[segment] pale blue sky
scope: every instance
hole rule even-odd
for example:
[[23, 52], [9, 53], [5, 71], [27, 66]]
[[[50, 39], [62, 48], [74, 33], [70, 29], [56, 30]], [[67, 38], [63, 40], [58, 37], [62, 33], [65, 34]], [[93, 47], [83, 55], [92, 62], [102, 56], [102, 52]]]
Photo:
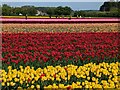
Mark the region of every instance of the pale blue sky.
[[109, 0], [0, 0], [3, 2], [102, 2], [107, 1]]
[[28, 5], [40, 7], [51, 7], [64, 6], [68, 6], [72, 8], [74, 10], [99, 10], [100, 6], [104, 3], [102, 2], [3, 2], [3, 4], [7, 4], [13, 7], [18, 7], [26, 5]]
[[64, 6], [68, 6], [72, 8], [74, 10], [99, 10], [100, 6], [106, 1], [110, 1], [108, 0], [1, 0], [3, 4], [7, 4], [14, 7], [22, 6], [27, 5], [31, 5], [41, 7], [51, 7]]

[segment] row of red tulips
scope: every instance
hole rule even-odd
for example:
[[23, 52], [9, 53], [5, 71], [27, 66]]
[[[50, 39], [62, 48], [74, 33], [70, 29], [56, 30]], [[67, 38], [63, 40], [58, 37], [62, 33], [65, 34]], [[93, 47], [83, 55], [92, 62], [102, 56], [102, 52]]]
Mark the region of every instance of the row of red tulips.
[[13, 63], [17, 64], [23, 61], [24, 63], [37, 61], [42, 62], [48, 62], [51, 60], [53, 61], [51, 62], [56, 62], [64, 60], [66, 61], [75, 59], [74, 60], [77, 62], [77, 60], [83, 60], [81, 61], [87, 60], [89, 61], [95, 59], [96, 57], [98, 61], [101, 60], [105, 60], [106, 57], [109, 61], [111, 58], [118, 59], [120, 58], [120, 55], [118, 51], [120, 44], [119, 46], [120, 38], [120, 34], [118, 33], [40, 33], [36, 32], [38, 33], [27, 33], [7, 34], [3, 33], [2, 37], [2, 60], [3, 62], [8, 64]]

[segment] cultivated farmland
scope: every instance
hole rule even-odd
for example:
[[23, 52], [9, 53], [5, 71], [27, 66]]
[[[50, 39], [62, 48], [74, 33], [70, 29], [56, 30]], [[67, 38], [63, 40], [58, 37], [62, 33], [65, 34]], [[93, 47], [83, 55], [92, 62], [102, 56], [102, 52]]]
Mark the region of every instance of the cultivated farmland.
[[0, 76], [1, 86], [2, 84], [2, 90], [17, 89], [37, 89], [35, 90], [42, 89], [65, 89], [70, 90], [79, 88], [84, 89], [88, 88], [95, 89], [99, 88], [102, 89], [109, 88], [111, 89], [116, 88], [120, 88], [119, 80], [120, 76], [120, 55], [119, 50], [120, 46], [119, 41], [120, 43], [120, 35], [118, 25], [120, 23], [48, 23], [28, 23], [18, 23], [18, 20], [17, 23], [3, 23], [2, 27], [2, 68]]

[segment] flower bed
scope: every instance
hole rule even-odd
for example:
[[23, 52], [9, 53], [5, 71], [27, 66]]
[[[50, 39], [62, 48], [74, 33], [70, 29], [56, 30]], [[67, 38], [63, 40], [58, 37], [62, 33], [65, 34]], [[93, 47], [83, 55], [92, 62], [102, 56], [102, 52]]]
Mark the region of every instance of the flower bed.
[[3, 58], [2, 60], [4, 64], [8, 64], [9, 65], [14, 64], [12, 65], [19, 64], [31, 64], [28, 62], [33, 62], [33, 65], [37, 60], [39, 66], [43, 67], [45, 65], [52, 65], [54, 62], [54, 65], [59, 64], [65, 65], [70, 63], [75, 64], [82, 64], [91, 62], [97, 62], [97, 63], [105, 61], [108, 62], [118, 61], [120, 58], [118, 50], [120, 45], [119, 44], [118, 42], [120, 42], [119, 39], [120, 36], [119, 33], [20, 33], [18, 34], [4, 34], [2, 35], [3, 39], [2, 48], [2, 54]]
[[8, 69], [7, 71], [3, 70], [1, 72], [0, 76], [2, 76], [2, 78], [0, 78], [1, 81], [2, 79], [2, 83], [3, 89], [9, 88], [14, 89], [20, 88], [23, 89], [23, 88], [26, 89], [37, 88], [35, 89], [44, 88], [55, 88], [55, 89], [59, 88], [63, 89], [64, 88], [70, 89], [74, 88], [116, 88], [120, 87], [119, 84], [119, 73], [120, 63], [116, 62], [116, 63], [107, 64], [109, 63], [100, 63], [97, 65], [92, 63], [86, 64], [82, 66], [69, 65], [62, 67], [60, 65], [58, 66], [52, 67], [54, 66], [46, 66], [48, 67], [34, 69], [34, 67], [26, 66], [25, 68], [22, 66], [21, 66], [17, 69], [12, 69], [12, 67], [10, 66], [6, 69]]
[[62, 33], [43, 33], [39, 32], [27, 33], [22, 32], [24, 33], [2, 33], [2, 70], [0, 70], [0, 79], [2, 87], [2, 90], [7, 89], [37, 89], [41, 88], [41, 89], [45, 88], [49, 89], [51, 88], [55, 89], [59, 88], [61, 89], [65, 88], [69, 90], [69, 89], [82, 88], [120, 88], [119, 82], [120, 75], [119, 70], [120, 72], [120, 55], [119, 50], [120, 46], [119, 41], [120, 43], [120, 33], [118, 32], [96, 33]]
[[47, 19], [48, 18], [41, 19], [43, 18], [39, 19], [41, 18], [35, 19], [36, 18], [32, 19], [28, 18], [30, 19], [27, 19], [23, 18], [25, 19], [20, 18], [22, 19], [18, 18], [10, 18], [12, 19], [8, 18], [3, 18], [1, 19], [0, 20], [2, 23], [120, 23], [120, 18], [78, 18], [80, 19], [70, 18], [71, 19], [67, 18], [62, 18], [60, 19], [56, 18], [58, 19], [53, 18]]
[[2, 27], [2, 31], [5, 32], [13, 33], [26, 32], [78, 32], [76, 33], [83, 32], [119, 32], [119, 27], [118, 23], [94, 23], [78, 24], [31, 24], [33, 25], [29, 24], [13, 24], [9, 23], [11, 24], [3, 24]]

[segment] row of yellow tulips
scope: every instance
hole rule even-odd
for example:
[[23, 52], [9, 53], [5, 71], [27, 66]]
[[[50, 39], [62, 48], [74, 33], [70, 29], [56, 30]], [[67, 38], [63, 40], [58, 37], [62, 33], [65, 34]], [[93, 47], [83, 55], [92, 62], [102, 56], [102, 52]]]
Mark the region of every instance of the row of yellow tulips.
[[[94, 63], [90, 63], [86, 64], [83, 66], [68, 65], [63, 67], [64, 66], [58, 66], [52, 67], [54, 66], [48, 66], [42, 69], [43, 68], [40, 68], [34, 69], [34, 67], [26, 66], [25, 68], [22, 66], [21, 65], [19, 69], [12, 69], [12, 66], [9, 66], [7, 71], [5, 70], [1, 70], [0, 73], [1, 71], [0, 78], [1, 76], [0, 80], [3, 87], [4, 89], [7, 85], [7, 87], [27, 88], [41, 88], [39, 87], [48, 88], [120, 88], [120, 83], [119, 85], [120, 77], [120, 64], [119, 62], [113, 63], [107, 64], [109, 63], [102, 62], [104, 63], [100, 63], [97, 65]], [[76, 77], [75, 79], [71, 79], [74, 77]], [[47, 84], [45, 83], [46, 81], [47, 83]], [[42, 87], [41, 85], [42, 83]], [[50, 83], [51, 82], [53, 83]], [[66, 83], [68, 84], [65, 84]]]

